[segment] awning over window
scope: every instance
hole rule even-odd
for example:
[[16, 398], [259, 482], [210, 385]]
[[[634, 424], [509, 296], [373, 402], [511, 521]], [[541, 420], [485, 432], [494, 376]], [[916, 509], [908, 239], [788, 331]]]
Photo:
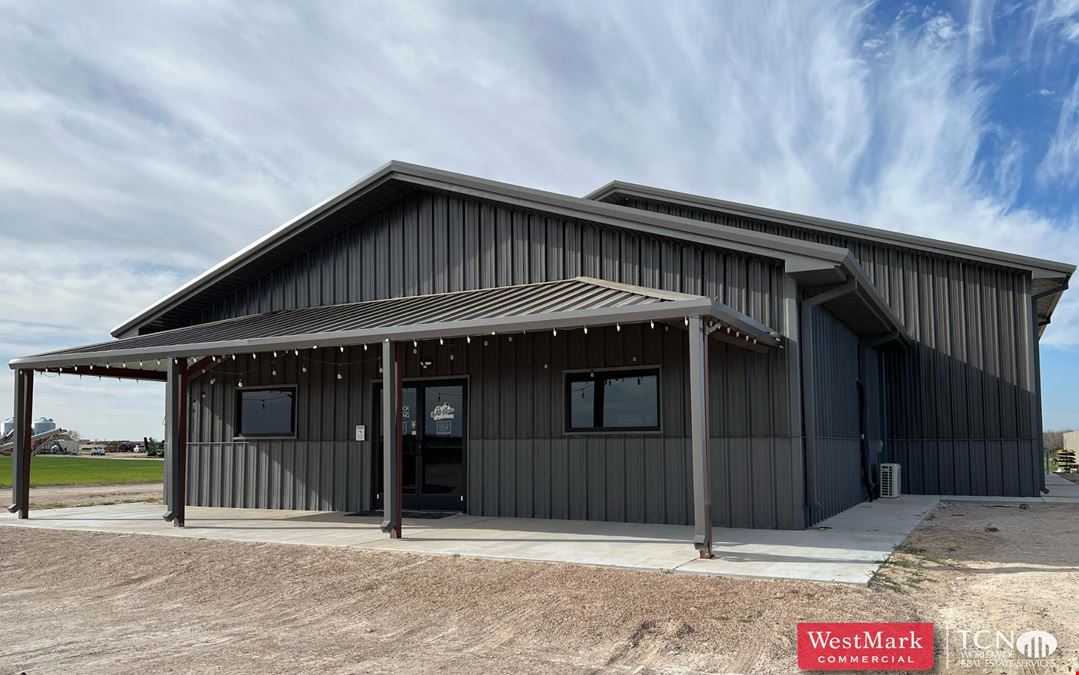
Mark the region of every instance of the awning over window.
[[780, 344], [779, 333], [742, 313], [706, 297], [614, 283], [587, 277], [579, 277], [569, 280], [276, 311], [191, 326], [11, 360], [11, 368], [55, 369], [94, 365], [125, 369], [160, 370], [159, 359], [375, 343], [385, 340], [418, 340], [498, 333], [514, 333], [652, 321], [675, 321], [692, 315], [708, 318], [718, 326], [717, 334], [752, 347], [774, 347]]

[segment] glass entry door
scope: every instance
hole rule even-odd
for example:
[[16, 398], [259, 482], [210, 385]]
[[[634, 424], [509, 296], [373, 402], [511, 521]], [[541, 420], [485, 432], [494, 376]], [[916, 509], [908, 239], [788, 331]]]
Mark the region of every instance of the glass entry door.
[[[402, 506], [406, 509], [461, 511], [464, 507], [464, 463], [466, 383], [461, 380], [404, 382], [402, 394]], [[382, 479], [382, 438], [380, 429], [374, 450], [377, 461], [373, 463], [378, 469], [373, 476], [381, 507]], [[374, 406], [376, 424], [381, 424], [381, 387], [376, 387]]]

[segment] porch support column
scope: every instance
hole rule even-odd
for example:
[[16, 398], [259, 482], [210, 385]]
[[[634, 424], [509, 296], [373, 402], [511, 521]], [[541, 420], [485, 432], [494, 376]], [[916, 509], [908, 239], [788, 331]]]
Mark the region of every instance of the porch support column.
[[14, 425], [12, 465], [12, 503], [8, 510], [13, 513], [17, 512], [20, 519], [28, 519], [30, 471], [32, 448], [31, 436], [32, 430], [33, 370], [21, 369], [15, 371]]
[[392, 538], [402, 538], [402, 475], [401, 471], [402, 459], [402, 421], [401, 416], [402, 386], [400, 366], [403, 345], [387, 341], [383, 342], [382, 358], [383, 380], [382, 392], [383, 466], [383, 499], [384, 519], [380, 529]]
[[185, 523], [186, 509], [186, 454], [187, 426], [187, 367], [184, 359], [169, 359], [168, 363], [166, 393], [166, 434], [167, 438], [166, 461], [166, 497], [168, 511], [163, 519], [172, 522], [175, 527], [183, 527]]
[[701, 317], [689, 317], [689, 374], [690, 422], [694, 516], [694, 544], [701, 558], [712, 558], [712, 508], [709, 431], [707, 397], [708, 367], [708, 339], [705, 324]]

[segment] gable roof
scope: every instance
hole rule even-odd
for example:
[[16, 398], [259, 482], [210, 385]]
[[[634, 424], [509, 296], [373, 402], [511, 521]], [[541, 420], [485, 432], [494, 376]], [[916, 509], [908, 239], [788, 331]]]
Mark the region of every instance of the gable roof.
[[392, 160], [339, 193], [297, 216], [120, 324], [111, 332], [114, 337], [127, 337], [146, 327], [156, 330], [170, 327], [178, 319], [193, 320], [202, 308], [288, 261], [296, 252], [348, 227], [393, 202], [417, 190], [437, 191], [490, 201], [562, 217], [714, 246], [783, 261], [788, 271], [806, 281], [839, 282], [850, 275], [836, 270], [857, 268], [857, 261], [847, 249], [636, 209], [609, 203], [523, 187]]
[[615, 180], [585, 196], [585, 199], [610, 202], [621, 197], [634, 197], [767, 221], [846, 236], [866, 241], [874, 241], [904, 248], [979, 261], [997, 265], [1028, 270], [1035, 273], [1035, 278], [1060, 277], [1072, 274], [1076, 269], [1075, 265], [888, 230], [707, 197], [628, 182]]
[[1032, 274], [1032, 291], [1036, 299], [1040, 333], [1048, 323], [1076, 267], [1072, 264], [1016, 254], [882, 229], [702, 196], [623, 181], [614, 180], [588, 194], [584, 198], [615, 203], [631, 197], [710, 211], [740, 217], [744, 217], [844, 236], [864, 241], [877, 242], [900, 248], [958, 258], [1027, 271]]

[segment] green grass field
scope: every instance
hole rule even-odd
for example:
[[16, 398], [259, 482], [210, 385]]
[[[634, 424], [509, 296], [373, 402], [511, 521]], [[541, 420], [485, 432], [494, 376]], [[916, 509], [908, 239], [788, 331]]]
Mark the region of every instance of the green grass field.
[[[59, 485], [103, 485], [158, 482], [163, 480], [164, 461], [135, 459], [127, 460], [103, 458], [48, 456], [34, 456], [31, 462], [31, 487]], [[10, 456], [0, 456], [0, 487], [11, 488], [12, 460]]]

